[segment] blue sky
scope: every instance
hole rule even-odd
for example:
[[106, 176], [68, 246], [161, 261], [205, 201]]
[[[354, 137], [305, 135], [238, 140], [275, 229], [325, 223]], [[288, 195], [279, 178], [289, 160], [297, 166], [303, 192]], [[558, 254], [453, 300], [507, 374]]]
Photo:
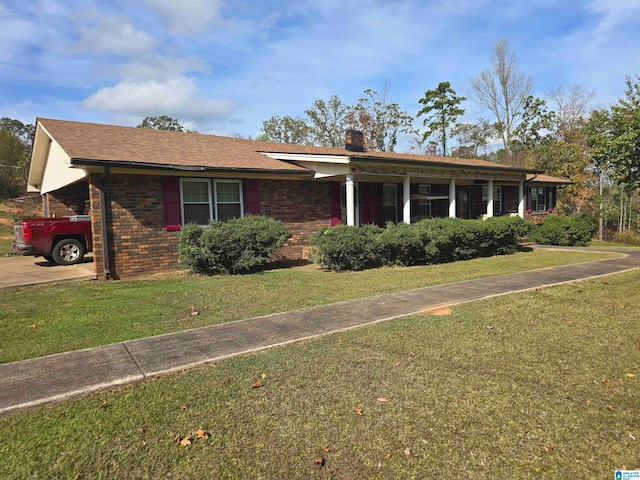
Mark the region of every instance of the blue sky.
[[[470, 80], [487, 67], [494, 43], [505, 37], [517, 55], [522, 71], [533, 78], [535, 95], [547, 99], [551, 87], [579, 85], [593, 92], [591, 108], [607, 107], [623, 95], [625, 76], [640, 75], [640, 0], [397, 0], [299, 0], [292, 2], [277, 0], [155, 0], [94, 2], [78, 0], [0, 0], [0, 115], [34, 124], [36, 116], [136, 126], [144, 116], [168, 114], [203, 133], [257, 135], [264, 120], [275, 115], [301, 116], [314, 100], [337, 94], [345, 103], [354, 104], [367, 87], [380, 91], [388, 81], [392, 99], [413, 116], [419, 110], [418, 98], [442, 81], [449, 81], [460, 95], [472, 97]], [[471, 101], [467, 101], [464, 122], [488, 115]]]

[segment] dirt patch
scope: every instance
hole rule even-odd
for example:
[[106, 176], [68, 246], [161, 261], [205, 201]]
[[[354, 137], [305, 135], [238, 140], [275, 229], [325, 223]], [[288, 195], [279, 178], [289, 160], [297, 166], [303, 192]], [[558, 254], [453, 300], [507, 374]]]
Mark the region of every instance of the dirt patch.
[[451, 314], [451, 309], [445, 306], [439, 306], [441, 307], [430, 308], [422, 311], [418, 313], [426, 315], [442, 316]]

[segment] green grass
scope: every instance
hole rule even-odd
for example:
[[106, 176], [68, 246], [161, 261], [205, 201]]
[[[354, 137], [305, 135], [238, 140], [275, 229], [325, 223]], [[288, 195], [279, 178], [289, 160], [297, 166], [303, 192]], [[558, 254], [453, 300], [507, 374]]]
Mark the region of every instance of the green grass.
[[0, 224], [0, 257], [4, 257], [8, 254], [12, 254], [12, 244], [14, 240], [13, 228], [4, 224]]
[[[417, 316], [378, 324], [166, 376], [61, 404], [39, 408], [0, 419], [0, 477], [10, 479], [35, 478], [302, 478], [389, 478], [611, 478], [617, 468], [640, 468], [638, 399], [640, 395], [640, 271], [457, 306], [446, 316]], [[211, 435], [183, 448], [173, 438], [194, 437], [199, 427]], [[319, 468], [313, 460], [322, 454], [326, 464]], [[262, 381], [263, 387], [252, 389], [254, 381]]]
[[188, 277], [161, 280], [69, 283], [18, 288], [0, 292], [0, 363], [8, 362], [177, 331], [274, 313], [369, 296], [487, 276], [603, 258], [601, 254], [578, 252], [535, 251], [433, 266], [402, 268], [384, 268], [360, 272], [338, 274], [322, 271], [313, 265], [242, 276]]

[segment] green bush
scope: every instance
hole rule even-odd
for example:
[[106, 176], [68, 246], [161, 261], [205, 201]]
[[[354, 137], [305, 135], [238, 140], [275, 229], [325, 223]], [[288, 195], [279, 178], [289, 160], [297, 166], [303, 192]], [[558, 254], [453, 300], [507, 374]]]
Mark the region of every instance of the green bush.
[[250, 215], [244, 218], [232, 219], [225, 222], [211, 221], [208, 229], [194, 224], [185, 225], [178, 235], [178, 249], [180, 256], [180, 264], [196, 273], [209, 274], [230, 274], [251, 271], [263, 266], [269, 259], [270, 255], [283, 246], [291, 236], [290, 230], [280, 221], [264, 216], [254, 216]]
[[315, 248], [314, 259], [334, 271], [349, 270], [361, 270], [382, 265], [382, 258], [378, 250], [378, 245], [376, 238], [382, 233], [382, 229], [374, 225], [366, 225], [362, 227], [340, 225], [333, 227], [324, 227], [311, 237], [310, 242]]
[[417, 230], [410, 225], [403, 223], [396, 224], [389, 222], [386, 227], [376, 238], [376, 248], [380, 258], [381, 263], [385, 265], [396, 265], [409, 266], [419, 264], [423, 256], [423, 248], [420, 237], [418, 235]]
[[546, 217], [542, 224], [536, 226], [530, 235], [530, 239], [537, 243], [564, 246], [587, 246], [597, 231], [597, 222], [590, 216], [586, 214], [571, 216], [562, 216], [555, 214], [551, 214]]
[[411, 225], [389, 223], [385, 229], [370, 225], [361, 228], [341, 225], [334, 227], [323, 227], [310, 241], [315, 247], [314, 257], [317, 262], [332, 270], [359, 270], [385, 265], [419, 265], [443, 263], [499, 254], [513, 253], [517, 248], [519, 237], [527, 233], [529, 224], [518, 217], [491, 218], [485, 221], [445, 218], [427, 219]]

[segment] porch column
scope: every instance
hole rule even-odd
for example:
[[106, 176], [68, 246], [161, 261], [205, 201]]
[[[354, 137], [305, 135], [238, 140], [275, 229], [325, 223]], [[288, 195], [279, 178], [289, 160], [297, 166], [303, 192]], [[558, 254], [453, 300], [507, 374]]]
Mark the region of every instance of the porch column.
[[491, 178], [489, 181], [488, 179], [488, 184], [487, 189], [488, 187], [487, 198], [487, 209], [486, 216], [487, 218], [492, 217], [493, 217], [494, 208], [493, 185], [493, 181]]
[[346, 175], [346, 179], [345, 183], [346, 187], [346, 208], [347, 226], [355, 226], [355, 217], [354, 184], [353, 175]]
[[456, 218], [456, 185], [455, 178], [452, 178], [449, 183], [449, 218]]
[[403, 179], [403, 222], [410, 225], [411, 219], [411, 214], [410, 191], [410, 177], [406, 175]]
[[524, 185], [524, 181], [523, 181], [519, 183], [518, 192], [519, 203], [518, 206], [518, 214], [521, 218], [525, 219], [525, 204]]

